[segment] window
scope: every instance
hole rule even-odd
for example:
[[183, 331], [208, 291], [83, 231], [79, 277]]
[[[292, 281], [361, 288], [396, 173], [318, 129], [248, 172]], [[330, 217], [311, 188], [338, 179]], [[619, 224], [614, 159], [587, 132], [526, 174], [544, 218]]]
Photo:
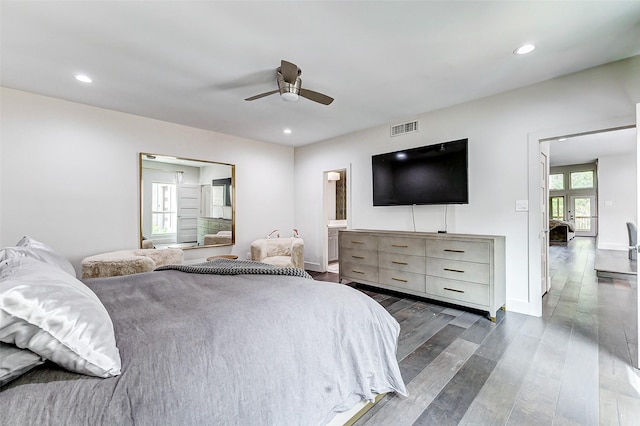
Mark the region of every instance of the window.
[[550, 218], [553, 220], [564, 220], [564, 196], [555, 196], [550, 198]]
[[564, 190], [564, 174], [560, 173], [561, 174], [551, 174], [549, 177], [549, 189], [552, 190]]
[[177, 208], [176, 185], [171, 183], [164, 183], [152, 182], [152, 235], [173, 234], [177, 233]]
[[571, 189], [594, 188], [594, 171], [591, 170], [587, 171], [571, 172], [570, 174], [570, 181]]

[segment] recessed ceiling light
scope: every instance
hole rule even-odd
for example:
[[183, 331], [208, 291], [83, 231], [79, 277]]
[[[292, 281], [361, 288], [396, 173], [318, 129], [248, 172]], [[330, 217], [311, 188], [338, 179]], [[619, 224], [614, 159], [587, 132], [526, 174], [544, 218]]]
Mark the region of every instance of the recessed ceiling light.
[[92, 79], [86, 75], [82, 74], [79, 74], [75, 76], [76, 80], [86, 83], [91, 83], [92, 81]]
[[565, 141], [569, 138], [564, 137], [563, 138], [559, 138], [558, 141]]
[[291, 134], [292, 132], [292, 130], [287, 128], [283, 130], [283, 133], [286, 134]]
[[534, 44], [528, 43], [523, 45], [516, 49], [513, 53], [518, 55], [522, 55], [530, 53], [534, 50], [535, 50], [536, 46]]

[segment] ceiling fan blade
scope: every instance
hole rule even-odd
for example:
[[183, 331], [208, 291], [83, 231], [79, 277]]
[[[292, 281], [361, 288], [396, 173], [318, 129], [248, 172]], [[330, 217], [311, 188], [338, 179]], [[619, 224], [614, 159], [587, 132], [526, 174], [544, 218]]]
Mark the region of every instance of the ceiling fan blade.
[[269, 95], [274, 94], [279, 92], [279, 90], [277, 89], [272, 91], [271, 91], [256, 95], [245, 99], [245, 101], [252, 101]]
[[280, 70], [285, 82], [292, 84], [295, 84], [296, 80], [300, 73], [299, 68], [295, 64], [282, 60]]
[[313, 101], [326, 105], [328, 105], [332, 103], [334, 99], [326, 95], [307, 89], [301, 88], [299, 94], [301, 96]]

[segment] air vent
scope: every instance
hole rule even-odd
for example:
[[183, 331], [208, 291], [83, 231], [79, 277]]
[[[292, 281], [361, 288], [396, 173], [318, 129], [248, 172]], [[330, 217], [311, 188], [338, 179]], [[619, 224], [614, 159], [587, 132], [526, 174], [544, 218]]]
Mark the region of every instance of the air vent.
[[391, 135], [392, 137], [401, 135], [409, 133], [418, 132], [418, 121], [412, 121], [410, 122], [404, 123], [391, 126]]

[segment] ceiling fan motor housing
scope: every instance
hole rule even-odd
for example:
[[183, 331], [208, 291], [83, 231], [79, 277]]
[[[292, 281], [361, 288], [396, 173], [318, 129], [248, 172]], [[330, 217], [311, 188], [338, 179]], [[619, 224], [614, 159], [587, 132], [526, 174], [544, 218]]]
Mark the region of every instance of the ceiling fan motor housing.
[[284, 78], [280, 72], [278, 72], [277, 81], [281, 98], [286, 101], [297, 101], [299, 97], [299, 94], [301, 86], [301, 78], [297, 77], [295, 83], [289, 83], [284, 80]]

